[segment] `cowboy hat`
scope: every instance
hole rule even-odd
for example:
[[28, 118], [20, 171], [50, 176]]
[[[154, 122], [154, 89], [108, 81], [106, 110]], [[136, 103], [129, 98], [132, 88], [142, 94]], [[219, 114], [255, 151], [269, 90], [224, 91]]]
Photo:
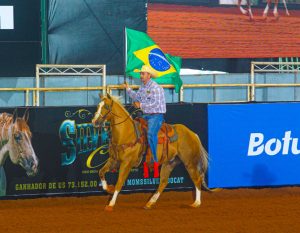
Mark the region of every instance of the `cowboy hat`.
[[138, 73], [145, 72], [149, 73], [153, 78], [157, 77], [157, 73], [150, 67], [147, 65], [143, 65], [141, 69], [135, 69], [134, 72]]

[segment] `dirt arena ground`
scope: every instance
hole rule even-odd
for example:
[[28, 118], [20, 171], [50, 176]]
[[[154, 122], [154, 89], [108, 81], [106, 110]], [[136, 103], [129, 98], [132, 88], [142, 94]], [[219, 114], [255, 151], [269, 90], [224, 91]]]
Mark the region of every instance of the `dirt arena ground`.
[[300, 22], [300, 10], [290, 10], [290, 17], [286, 16], [284, 11], [281, 8], [279, 12], [281, 17], [277, 22], [273, 15], [273, 8], [269, 11], [269, 16], [267, 20], [263, 20], [262, 15], [263, 9], [253, 8], [254, 21], [249, 21], [248, 17], [241, 14], [237, 7], [228, 7], [226, 8], [220, 7], [187, 6], [179, 5], [149, 4], [148, 13], [148, 33], [161, 48], [167, 53], [185, 58], [254, 58], [277, 57], [299, 57], [300, 51], [300, 32], [299, 28]]
[[187, 233], [194, 232], [217, 233], [224, 232], [233, 233], [256, 232], [273, 233], [277, 232], [284, 233], [300, 233], [300, 187], [288, 187], [284, 188], [246, 189], [223, 190], [215, 193], [202, 192], [202, 206], [196, 210], [188, 207], [192, 200], [192, 192], [165, 192], [153, 210], [146, 210], [142, 208], [150, 194], [121, 194], [118, 200], [116, 208], [113, 212], [105, 212], [104, 208], [109, 196], [76, 197], [47, 198], [20, 200], [10, 200], [0, 201], [0, 232], [69, 232], [120, 232], [124, 233], [129, 232], [183, 232]]

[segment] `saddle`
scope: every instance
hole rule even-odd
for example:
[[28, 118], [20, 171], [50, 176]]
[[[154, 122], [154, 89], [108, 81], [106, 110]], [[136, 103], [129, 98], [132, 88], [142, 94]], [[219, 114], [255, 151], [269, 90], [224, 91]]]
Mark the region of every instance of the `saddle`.
[[[163, 123], [158, 133], [158, 144], [163, 144], [163, 155], [160, 160], [159, 162], [161, 163], [167, 158], [168, 154], [168, 149], [169, 143], [171, 143], [177, 141], [178, 137], [177, 133], [175, 129], [172, 125], [165, 123]], [[142, 118], [135, 118], [136, 133], [138, 137], [138, 138], [142, 138], [142, 142], [140, 142], [147, 146], [144, 153], [146, 153], [145, 160], [148, 164], [151, 164], [151, 158], [152, 154], [150, 148], [148, 145], [147, 135], [148, 125], [146, 120]]]

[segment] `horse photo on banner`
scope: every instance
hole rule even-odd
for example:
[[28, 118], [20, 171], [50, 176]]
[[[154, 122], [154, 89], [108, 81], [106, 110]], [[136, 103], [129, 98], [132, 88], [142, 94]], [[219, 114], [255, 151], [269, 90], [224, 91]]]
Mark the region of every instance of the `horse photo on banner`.
[[29, 127], [27, 123], [29, 117], [27, 108], [22, 118], [17, 116], [17, 111], [15, 110], [14, 114], [10, 114], [5, 112], [0, 113], [0, 174], [0, 196], [6, 196], [7, 190], [7, 185], [6, 174], [4, 168], [5, 162], [8, 156], [12, 163], [16, 165], [20, 165], [26, 172], [27, 176], [35, 176], [38, 172], [38, 168], [39, 162], [31, 143], [32, 134]]

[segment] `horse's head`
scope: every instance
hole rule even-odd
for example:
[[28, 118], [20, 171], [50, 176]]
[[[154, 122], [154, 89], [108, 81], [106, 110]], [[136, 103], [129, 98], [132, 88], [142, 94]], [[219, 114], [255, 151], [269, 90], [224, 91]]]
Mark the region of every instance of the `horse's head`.
[[35, 176], [38, 171], [38, 160], [32, 146], [31, 141], [31, 132], [29, 127], [27, 123], [29, 115], [27, 110], [22, 118], [18, 117], [14, 114], [11, 128], [9, 135], [9, 155], [11, 160], [14, 164], [18, 164], [25, 169], [28, 176]]
[[97, 110], [92, 120], [92, 122], [94, 126], [98, 126], [102, 124], [106, 121], [110, 121], [113, 116], [114, 101], [112, 97], [108, 94], [105, 96], [100, 96], [101, 101], [100, 102], [97, 107]]

